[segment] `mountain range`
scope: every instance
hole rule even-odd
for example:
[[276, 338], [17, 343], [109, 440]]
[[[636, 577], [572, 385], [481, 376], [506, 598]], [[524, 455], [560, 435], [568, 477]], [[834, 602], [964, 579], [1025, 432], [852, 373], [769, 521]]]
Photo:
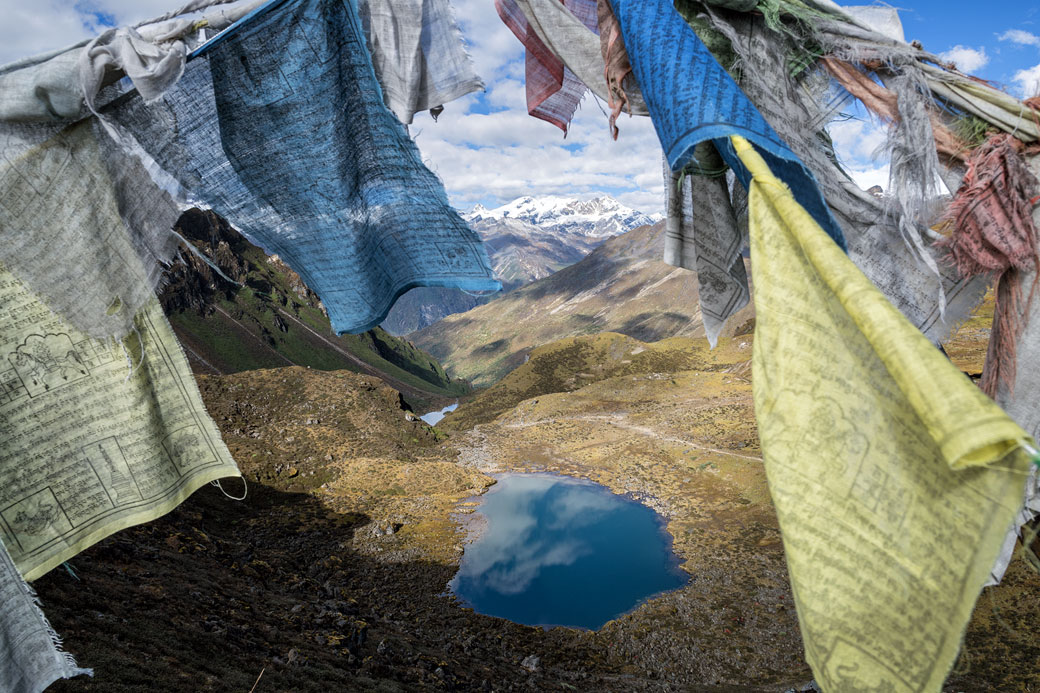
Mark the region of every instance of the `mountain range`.
[[[479, 388], [490, 385], [521, 364], [535, 347], [567, 337], [613, 331], [644, 341], [655, 341], [674, 336], [704, 336], [699, 306], [696, 273], [663, 263], [663, 221], [650, 226], [643, 226], [606, 240], [581, 261], [464, 313], [452, 315], [409, 335], [409, 340], [438, 359], [452, 377], [465, 378]], [[753, 308], [750, 304], [731, 318], [722, 334], [727, 336], [749, 332], [753, 329]]]
[[544, 230], [602, 238], [618, 235], [638, 226], [651, 224], [662, 219], [660, 214], [647, 214], [629, 208], [609, 196], [603, 196], [585, 200], [554, 196], [537, 198], [525, 196], [493, 209], [488, 209], [478, 204], [463, 217], [471, 223], [508, 220], [518, 220], [538, 227]]
[[[560, 197], [522, 197], [492, 210], [478, 205], [463, 216], [484, 241], [495, 273], [502, 282], [505, 293], [549, 275], [580, 260], [607, 239], [640, 226], [655, 223], [662, 215], [649, 215], [627, 207], [610, 197], [604, 196], [586, 200]], [[468, 294], [458, 290], [422, 287], [412, 290], [400, 298], [381, 326], [390, 334], [403, 335], [427, 326], [448, 315], [466, 311], [487, 302], [490, 298]]]

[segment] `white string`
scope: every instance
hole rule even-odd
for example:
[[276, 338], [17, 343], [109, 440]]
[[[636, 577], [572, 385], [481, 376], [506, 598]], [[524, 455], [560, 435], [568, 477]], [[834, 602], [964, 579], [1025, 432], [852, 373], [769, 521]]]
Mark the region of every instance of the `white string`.
[[222, 486], [219, 479], [211, 482], [211, 485], [216, 487], [228, 498], [235, 501], [244, 501], [248, 494], [248, 483], [245, 477], [241, 476], [243, 482], [244, 488], [242, 495], [240, 497], [236, 497], [229, 494]]

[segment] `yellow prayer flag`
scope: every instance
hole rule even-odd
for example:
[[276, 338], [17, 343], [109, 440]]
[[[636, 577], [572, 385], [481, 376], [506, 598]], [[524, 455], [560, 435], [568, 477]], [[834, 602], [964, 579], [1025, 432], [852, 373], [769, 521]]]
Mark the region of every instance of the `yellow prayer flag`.
[[752, 268], [757, 318], [753, 358], [754, 400], [768, 481], [780, 524], [808, 662], [824, 692], [889, 691], [893, 693], [939, 691], [954, 662], [971, 612], [1023, 497], [1028, 458], [1019, 446], [1033, 440], [959, 371], [897, 310], [801, 207], [746, 140], [734, 136], [734, 148], [752, 176], [749, 194]]
[[207, 413], [187, 361], [157, 299], [153, 298], [135, 316], [135, 330], [121, 342], [93, 340], [67, 323], [0, 264], [0, 540], [25, 579], [31, 581], [118, 530], [155, 519], [171, 510], [208, 481], [241, 476], [215, 425]]

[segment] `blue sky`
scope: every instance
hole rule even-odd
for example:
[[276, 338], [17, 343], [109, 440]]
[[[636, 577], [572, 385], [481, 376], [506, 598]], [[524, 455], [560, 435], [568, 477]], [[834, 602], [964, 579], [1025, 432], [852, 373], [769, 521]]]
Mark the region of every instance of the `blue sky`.
[[[556, 127], [526, 115], [523, 79], [523, 48], [497, 17], [492, 0], [453, 0], [458, 18], [478, 70], [488, 85], [486, 93], [471, 95], [450, 103], [436, 124], [425, 114], [418, 115], [411, 130], [429, 166], [442, 177], [454, 205], [464, 210], [479, 202], [492, 207], [524, 195], [590, 196], [608, 193], [634, 208], [649, 212], [661, 212], [662, 182], [659, 145], [649, 119], [621, 117], [619, 141], [610, 140], [604, 106], [588, 95], [581, 106], [566, 140]], [[963, 70], [992, 81], [1019, 97], [1040, 92], [1040, 1], [993, 0], [981, 3], [962, 0], [909, 0], [898, 4], [907, 40], [919, 39], [930, 52], [944, 54]], [[179, 0], [0, 0], [0, 63], [69, 44], [97, 33], [108, 23], [131, 24], [163, 13], [183, 3]], [[831, 131], [842, 159], [862, 186], [887, 185], [887, 166], [873, 156], [884, 143], [885, 131], [861, 113], [861, 117], [832, 125]]]
[[[612, 142], [607, 134], [606, 119], [591, 94], [582, 103], [566, 141], [555, 127], [525, 115], [522, 47], [501, 23], [490, 0], [455, 0], [460, 22], [480, 72], [488, 83], [488, 93], [451, 103], [436, 125], [423, 115], [416, 118], [417, 139], [430, 165], [440, 173], [456, 206], [465, 208], [477, 202], [490, 206], [524, 194], [590, 195], [605, 192], [642, 211], [661, 212], [660, 147], [648, 119], [622, 117], [620, 141]], [[962, 70], [995, 82], [1018, 97], [1040, 92], [1040, 5], [1000, 0], [987, 4], [962, 1], [916, 0], [897, 4], [908, 40], [918, 39], [929, 50], [957, 63]], [[888, 172], [882, 156], [874, 158], [885, 142], [885, 129], [859, 110], [856, 118], [831, 126], [842, 159], [863, 187], [879, 184], [886, 188]]]
[[[912, 2], [894, 4], [899, 9], [907, 40], [919, 39], [927, 49], [937, 53], [950, 50], [958, 46], [983, 52], [987, 62], [972, 72], [977, 76], [997, 82], [1008, 91], [1021, 97], [1023, 85], [1015, 79], [1016, 72], [1034, 67], [1040, 63], [1040, 10], [1040, 2], [1018, 2], [1011, 0], [994, 0], [972, 3], [962, 1], [916, 0]], [[1035, 43], [1022, 43], [1028, 33]]]

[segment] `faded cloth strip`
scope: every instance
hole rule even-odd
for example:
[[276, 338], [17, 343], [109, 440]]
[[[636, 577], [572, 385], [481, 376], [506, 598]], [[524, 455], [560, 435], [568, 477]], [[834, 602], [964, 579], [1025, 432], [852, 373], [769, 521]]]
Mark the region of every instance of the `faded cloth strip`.
[[417, 148], [395, 116], [384, 105], [353, 4], [343, 0], [287, 0], [232, 32], [188, 65], [178, 86], [149, 107], [134, 91], [119, 97], [102, 112], [136, 140], [192, 197], [210, 207], [268, 252], [282, 257], [321, 298], [336, 333], [365, 331], [381, 322], [398, 296], [415, 286], [444, 286], [474, 291], [499, 290], [481, 241], [449, 204], [441, 182], [423, 165]]
[[[1025, 305], [1019, 305], [1018, 309], [1023, 312], [1017, 317], [1022, 330], [1018, 337], [1013, 382], [1008, 385], [998, 380], [995, 401], [1020, 425], [1035, 438], [1040, 438], [1040, 398], [1036, 397], [1040, 388], [1040, 334], [1040, 300], [1034, 300]], [[1011, 559], [1023, 525], [1040, 515], [1040, 479], [1034, 468], [1026, 484], [1025, 501], [1015, 522], [1005, 539], [1000, 556], [992, 569], [989, 584], [995, 584], [1000, 581]], [[1034, 176], [1040, 179], [1040, 155], [1033, 155], [1026, 158], [1026, 163]], [[1037, 278], [1037, 272], [1022, 273], [1020, 280], [1025, 287], [1032, 287]], [[1032, 219], [1035, 228], [1040, 228], [1040, 206], [1033, 206]], [[989, 358], [987, 354], [987, 369], [989, 364]]]
[[[600, 46], [600, 37], [580, 20], [558, 0], [514, 0], [515, 4], [523, 13], [528, 23], [529, 30], [533, 30], [548, 49], [560, 59], [568, 69], [596, 95], [609, 103], [612, 98], [604, 78], [604, 64]], [[649, 115], [642, 97], [633, 78], [626, 87], [625, 97], [633, 115]]]
[[950, 236], [938, 244], [949, 249], [952, 261], [961, 274], [968, 277], [983, 274], [997, 274], [997, 299], [992, 330], [981, 385], [984, 392], [995, 397], [1000, 384], [1013, 391], [1016, 366], [1016, 345], [1022, 330], [1021, 315], [1029, 310], [1023, 303], [1022, 272], [1034, 272], [1040, 261], [1037, 232], [1033, 222], [1033, 200], [1040, 186], [1021, 156], [1023, 145], [1009, 134], [993, 135], [972, 153], [963, 182], [944, 216], [952, 228]]
[[449, 0], [359, 0], [358, 10], [366, 36], [376, 75], [382, 88], [384, 102], [405, 125], [412, 122], [414, 114], [454, 100], [466, 94], [484, 89], [484, 83], [476, 73], [471, 59], [466, 52]]
[[[1015, 380], [1012, 388], [998, 382], [997, 402], [1013, 419], [1035, 438], [1040, 436], [1040, 407], [1036, 393], [1040, 391], [1040, 368], [1036, 368], [1040, 360], [1040, 300], [1034, 300], [1020, 319], [1024, 324], [1024, 329], [1019, 338], [1017, 353], [1018, 366], [1015, 370]], [[1040, 515], [1040, 480], [1035, 467], [1026, 482], [1025, 500], [1011, 528], [1005, 537], [1000, 556], [992, 568], [988, 585], [1000, 582], [1013, 555], [1023, 525]], [[1029, 287], [1036, 278], [1035, 272], [1023, 276], [1022, 280]], [[1040, 168], [1040, 160], [1034, 158], [1034, 169]], [[1034, 220], [1040, 223], [1040, 210], [1034, 214]]]
[[753, 372], [755, 408], [770, 491], [777, 511], [808, 662], [824, 692], [891, 690], [898, 693], [938, 693], [956, 657], [974, 605], [1022, 499], [1022, 483], [1030, 463], [1019, 445], [1033, 440], [962, 374], [894, 307], [832, 242], [747, 142], [735, 137], [738, 154], [754, 177], [750, 191], [750, 228], [756, 308]]
[[71, 655], [61, 651], [59, 638], [48, 622], [40, 608], [34, 591], [21, 577], [2, 542], [0, 542], [0, 604], [4, 605], [0, 619], [0, 689], [7, 693], [40, 693], [58, 679], [65, 679], [84, 674], [92, 676], [93, 670], [79, 668]]
[[790, 183], [796, 198], [816, 219], [841, 248], [845, 248], [844, 234], [823, 200], [812, 174], [780, 138], [678, 13], [668, 0], [613, 0], [612, 5], [621, 27], [626, 49], [667, 159], [674, 172], [692, 161], [696, 145], [704, 140], [717, 139], [719, 151], [746, 186], [749, 178], [739, 159], [733, 154], [726, 136], [739, 133], [758, 147], [777, 174]]
[[1034, 111], [1023, 102], [1011, 96], [973, 78], [947, 71], [922, 62], [921, 68], [927, 79], [927, 84], [935, 95], [995, 126], [1025, 142], [1034, 142], [1040, 139], [1040, 124]]
[[[495, 0], [495, 6], [502, 20], [526, 49], [525, 68], [526, 94], [528, 111], [531, 116], [550, 122], [566, 132], [575, 111], [586, 91], [585, 85], [542, 40], [534, 29], [529, 25], [526, 17], [515, 0]], [[563, 0], [566, 7], [582, 24], [591, 30], [596, 29], [596, 9], [593, 0]]]
[[6, 370], [0, 370], [0, 537], [25, 579], [33, 580], [115, 531], [151, 520], [172, 510], [200, 486], [217, 479], [240, 476], [237, 468], [203, 404], [186, 359], [155, 298], [138, 313], [134, 331], [123, 342], [93, 340], [56, 316], [10, 273], [0, 267], [0, 361]]
[[603, 72], [607, 83], [608, 93], [608, 105], [611, 110], [609, 125], [613, 139], [617, 140], [619, 132], [615, 121], [627, 105], [630, 114], [633, 114], [632, 105], [625, 90], [625, 81], [634, 86], [635, 79], [619, 24], [608, 0], [598, 0], [597, 7], [601, 54], [604, 65]]
[[[836, 106], [826, 98], [832, 80], [821, 70], [806, 71], [797, 81], [785, 78], [779, 80], [774, 76], [786, 74], [789, 38], [767, 30], [760, 16], [711, 14], [711, 25], [729, 38], [742, 63], [742, 88], [767, 120], [815, 174], [831, 211], [845, 231], [851, 259], [910, 321], [935, 342], [945, 339], [952, 328], [965, 318], [984, 296], [988, 283], [985, 277], [964, 279], [942, 259], [946, 253], [926, 245], [925, 251], [934, 256], [938, 275], [908, 250], [899, 223], [900, 219], [882, 201], [863, 191], [838, 165], [825, 128]], [[918, 230], [922, 236], [935, 235], [922, 223]], [[946, 305], [944, 314], [940, 298], [943, 294]]]
[[[867, 75], [849, 63], [830, 57], [823, 57], [820, 62], [834, 78], [851, 94], [860, 100], [871, 111], [889, 123], [897, 123], [900, 119], [897, 95], [876, 82]], [[936, 151], [949, 158], [959, 161], [965, 161], [968, 147], [940, 120], [937, 110], [931, 108], [929, 112]]]
[[194, 0], [178, 10], [130, 28], [111, 29], [101, 36], [64, 49], [22, 60], [0, 67], [0, 121], [34, 121], [53, 122], [60, 119], [72, 119], [81, 117], [84, 97], [91, 101], [102, 86], [128, 74], [140, 90], [150, 98], [172, 85], [183, 70], [185, 52], [206, 38], [197, 29], [203, 26], [212, 31], [220, 31], [268, 0], [254, 0], [208, 12], [205, 16], [185, 18], [178, 15], [197, 12], [232, 0]]
[[[162, 275], [162, 264], [172, 258], [177, 248], [177, 238], [169, 233], [181, 210], [168, 194], [154, 184], [139, 160], [126, 154], [90, 119], [63, 129], [59, 126], [0, 123], [0, 260], [76, 329], [94, 338], [124, 337], [132, 327], [136, 312], [152, 297]], [[137, 231], [128, 237], [127, 228]]]
[[[663, 259], [665, 263], [697, 272], [699, 304], [706, 337], [713, 349], [727, 319], [749, 302], [748, 280], [742, 255], [745, 239], [739, 228], [730, 199], [726, 176], [720, 175], [710, 176], [673, 173], [665, 160], [664, 164], [666, 209], [666, 220]], [[703, 164], [722, 168], [722, 161], [710, 141], [698, 145], [698, 160]]]

